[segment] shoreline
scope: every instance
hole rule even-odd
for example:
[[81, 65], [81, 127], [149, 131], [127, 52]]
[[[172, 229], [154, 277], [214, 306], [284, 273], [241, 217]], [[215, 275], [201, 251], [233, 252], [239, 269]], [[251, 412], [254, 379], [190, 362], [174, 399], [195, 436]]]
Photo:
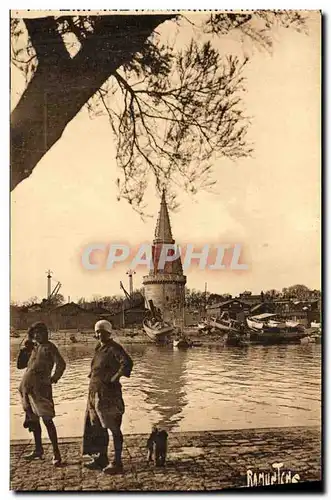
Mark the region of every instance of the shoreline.
[[[65, 331], [51, 332], [49, 336], [49, 340], [57, 345], [69, 345], [74, 346], [94, 344], [97, 342], [92, 331], [87, 331], [67, 330]], [[172, 346], [172, 341], [164, 344], [158, 344], [150, 339], [141, 328], [127, 328], [125, 329], [113, 330], [112, 338], [117, 342], [121, 344], [159, 345], [162, 346]], [[217, 332], [202, 333], [192, 328], [186, 328], [184, 331], [185, 335], [193, 342], [192, 348], [203, 347], [226, 347], [224, 341]], [[237, 347], [255, 346], [282, 345], [302, 345], [302, 342], [286, 342], [274, 343], [252, 342]], [[23, 342], [26, 337], [26, 331], [18, 330], [19, 337], [10, 336], [10, 346], [15, 346]], [[320, 345], [320, 342], [315, 343]]]
[[[32, 450], [31, 441], [11, 441], [11, 489], [18, 491], [163, 491], [217, 491], [225, 489], [265, 486], [263, 482], [274, 476], [276, 483], [280, 478], [302, 483], [302, 488], [310, 481], [321, 481], [321, 426], [303, 426], [299, 427], [265, 428], [193, 432], [169, 432], [167, 464], [165, 468], [156, 468], [146, 462], [146, 446], [147, 434], [124, 434], [123, 458], [125, 473], [114, 476], [106, 476], [101, 472], [87, 470], [84, 466], [85, 461], [81, 454], [81, 438], [61, 438], [60, 443], [64, 463], [62, 468], [54, 468], [51, 464], [51, 452], [49, 443], [45, 442], [45, 457], [43, 461], [25, 462], [21, 456]], [[112, 445], [109, 445], [109, 456], [112, 457]]]
[[[66, 345], [93, 344], [97, 342], [92, 331], [88, 331], [66, 330], [68, 331], [50, 332], [49, 340], [59, 345]], [[127, 328], [123, 329], [113, 330], [112, 338], [118, 343], [135, 344], [158, 345], [150, 339], [141, 328]], [[220, 338], [219, 334], [202, 334], [191, 328], [185, 329], [185, 334], [194, 342], [201, 343], [201, 346], [216, 345], [222, 346], [223, 342]], [[26, 337], [26, 331], [18, 330], [20, 337], [10, 337], [10, 345], [19, 345]], [[76, 342], [72, 342], [70, 338], [71, 336], [75, 336]]]
[[[202, 434], [210, 434], [225, 435], [227, 436], [232, 433], [267, 433], [287, 432], [292, 430], [301, 431], [308, 429], [322, 432], [322, 425], [313, 424], [309, 425], [303, 425], [272, 427], [258, 427], [231, 429], [207, 430], [200, 431], [196, 430], [184, 431], [177, 430], [169, 432], [172, 435], [177, 435], [194, 436]], [[81, 436], [66, 436], [58, 438], [59, 443], [65, 444], [68, 443], [77, 443], [81, 442], [83, 435]], [[32, 438], [27, 438], [25, 439], [10, 439], [10, 445], [28, 445], [34, 442]], [[124, 438], [129, 438], [144, 437], [148, 438], [149, 433], [139, 432], [134, 432], [126, 433], [122, 431]], [[43, 442], [50, 443], [49, 438], [46, 436], [43, 437]]]

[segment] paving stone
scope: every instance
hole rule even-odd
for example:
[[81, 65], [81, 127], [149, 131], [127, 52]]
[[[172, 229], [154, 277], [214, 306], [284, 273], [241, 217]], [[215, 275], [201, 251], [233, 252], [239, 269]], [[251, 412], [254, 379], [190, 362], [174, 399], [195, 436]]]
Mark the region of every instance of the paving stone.
[[146, 462], [146, 435], [125, 436], [123, 459], [126, 473], [116, 476], [107, 476], [98, 471], [90, 471], [84, 467], [86, 460], [81, 457], [81, 439], [70, 439], [60, 440], [64, 463], [62, 468], [53, 468], [51, 461], [52, 455], [50, 445], [45, 443], [45, 461], [27, 462], [21, 457], [32, 449], [32, 442], [16, 441], [11, 442], [11, 456], [10, 489], [17, 491], [157, 491], [217, 491], [228, 489], [247, 487], [247, 469], [256, 472], [273, 472], [272, 463], [284, 463], [283, 470], [299, 474], [302, 481], [321, 480], [321, 434], [319, 428], [311, 427], [301, 428], [257, 429], [192, 433], [169, 433], [169, 450], [166, 468], [157, 468]]

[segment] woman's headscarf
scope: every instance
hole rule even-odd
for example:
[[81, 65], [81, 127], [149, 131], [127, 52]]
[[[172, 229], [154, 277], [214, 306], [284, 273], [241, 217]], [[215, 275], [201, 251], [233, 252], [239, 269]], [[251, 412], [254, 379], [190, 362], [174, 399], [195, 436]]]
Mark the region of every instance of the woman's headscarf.
[[109, 321], [105, 320], [99, 320], [95, 325], [94, 329], [96, 333], [98, 330], [102, 330], [106, 331], [111, 334], [112, 332], [112, 325]]
[[41, 333], [47, 338], [48, 336], [48, 329], [45, 323], [41, 322], [35, 322], [29, 327], [28, 332], [28, 336], [29, 338], [33, 338], [34, 335], [37, 331]]

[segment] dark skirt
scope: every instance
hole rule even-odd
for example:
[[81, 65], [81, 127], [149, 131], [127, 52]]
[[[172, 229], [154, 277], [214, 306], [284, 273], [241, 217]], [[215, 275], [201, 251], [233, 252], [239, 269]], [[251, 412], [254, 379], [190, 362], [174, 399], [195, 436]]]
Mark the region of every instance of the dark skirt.
[[84, 427], [83, 442], [83, 455], [107, 454], [109, 439], [108, 433], [107, 429], [102, 427], [101, 423], [96, 420], [93, 424], [91, 423], [89, 409], [87, 408], [85, 415]]

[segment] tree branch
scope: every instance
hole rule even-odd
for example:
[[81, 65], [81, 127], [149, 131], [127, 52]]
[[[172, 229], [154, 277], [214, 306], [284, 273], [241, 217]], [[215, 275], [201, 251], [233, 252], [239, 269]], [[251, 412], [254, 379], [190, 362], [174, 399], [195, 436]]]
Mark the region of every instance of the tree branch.
[[72, 60], [66, 50], [61, 35], [54, 33], [55, 23], [53, 18], [25, 20], [38, 58], [38, 68], [11, 116], [11, 189], [15, 188], [22, 180], [30, 176], [37, 163], [50, 148], [61, 136], [66, 126], [81, 108], [119, 67], [131, 60], [133, 54], [142, 48], [147, 38], [160, 23], [176, 16], [172, 14], [164, 15], [135, 15], [105, 16], [95, 20], [96, 32], [88, 38], [78, 53]]
[[[24, 22], [27, 28], [30, 39], [36, 53], [38, 60], [38, 67], [46, 66], [50, 68], [70, 59], [70, 55], [66, 49], [64, 42], [58, 31], [58, 27], [54, 17], [49, 16], [45, 18], [25, 18]], [[57, 68], [53, 67], [54, 71]]]

